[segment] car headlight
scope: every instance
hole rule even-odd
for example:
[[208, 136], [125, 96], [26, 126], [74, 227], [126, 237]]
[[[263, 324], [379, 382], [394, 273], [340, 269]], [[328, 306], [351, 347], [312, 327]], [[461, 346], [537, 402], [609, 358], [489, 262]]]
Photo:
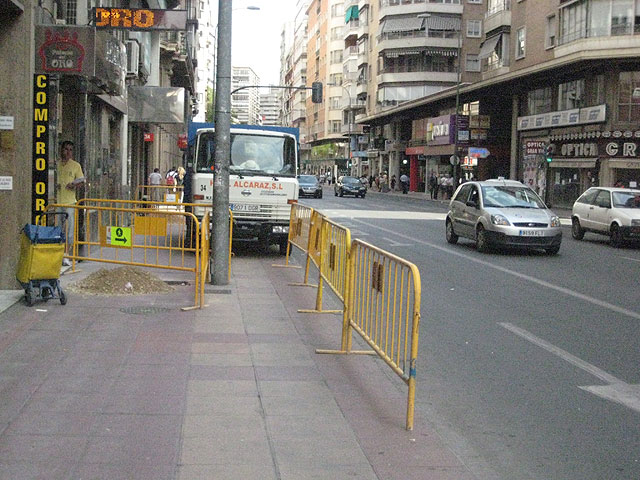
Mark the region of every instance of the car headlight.
[[560, 218], [556, 216], [555, 216], [551, 218], [550, 222], [550, 226], [553, 227], [560, 227], [561, 225]]
[[498, 214], [494, 214], [492, 215], [491, 216], [491, 223], [495, 225], [509, 226], [510, 224], [508, 220], [502, 215]]

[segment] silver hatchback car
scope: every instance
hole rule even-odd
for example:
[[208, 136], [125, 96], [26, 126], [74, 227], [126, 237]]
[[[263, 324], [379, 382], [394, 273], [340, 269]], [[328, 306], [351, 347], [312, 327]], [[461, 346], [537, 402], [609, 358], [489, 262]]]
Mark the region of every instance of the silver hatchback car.
[[560, 248], [562, 237], [560, 218], [552, 212], [535, 192], [520, 182], [500, 178], [495, 180], [467, 182], [459, 186], [450, 202], [449, 209], [446, 219], [446, 240], [454, 245], [460, 236], [474, 240], [478, 251], [484, 252], [495, 246], [543, 249], [550, 254], [557, 254]]

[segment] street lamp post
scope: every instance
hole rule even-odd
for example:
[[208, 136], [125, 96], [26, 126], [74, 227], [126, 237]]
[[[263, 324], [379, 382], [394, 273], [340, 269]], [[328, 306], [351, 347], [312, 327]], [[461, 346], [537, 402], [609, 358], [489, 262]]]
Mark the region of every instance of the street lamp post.
[[327, 83], [327, 86], [340, 86], [347, 93], [348, 97], [348, 110], [347, 114], [348, 128], [347, 135], [348, 133], [348, 147], [347, 164], [352, 161], [351, 158], [351, 128], [352, 102], [351, 95], [349, 89], [344, 86], [344, 85], [332, 83]]

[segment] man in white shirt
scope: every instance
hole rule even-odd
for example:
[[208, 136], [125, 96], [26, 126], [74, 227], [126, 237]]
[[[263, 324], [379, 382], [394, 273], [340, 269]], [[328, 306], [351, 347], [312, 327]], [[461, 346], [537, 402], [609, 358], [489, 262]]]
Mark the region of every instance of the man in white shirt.
[[159, 201], [160, 195], [160, 190], [159, 186], [162, 185], [162, 180], [163, 180], [162, 176], [159, 172], [159, 168], [154, 168], [153, 172], [149, 176], [149, 183], [151, 192], [150, 199], [153, 201]]

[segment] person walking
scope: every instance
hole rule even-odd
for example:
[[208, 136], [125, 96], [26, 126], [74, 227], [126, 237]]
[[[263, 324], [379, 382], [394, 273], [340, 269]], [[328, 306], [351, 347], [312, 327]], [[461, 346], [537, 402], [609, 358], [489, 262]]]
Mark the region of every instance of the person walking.
[[176, 184], [177, 171], [175, 167], [171, 167], [171, 169], [167, 172], [165, 177], [166, 181], [166, 185], [171, 186], [175, 186]]
[[[60, 211], [67, 213], [66, 228], [66, 237], [65, 254], [73, 253], [72, 249], [74, 240], [76, 210], [71, 206], [76, 204], [76, 190], [85, 183], [85, 179], [81, 165], [73, 159], [74, 147], [73, 142], [67, 140], [62, 142], [60, 148], [60, 159], [56, 166], [57, 180], [56, 184], [57, 188], [57, 203], [64, 205]], [[69, 266], [71, 263], [68, 258], [63, 258], [63, 266]]]
[[402, 174], [400, 178], [401, 186], [403, 195], [408, 193], [409, 182], [409, 179], [407, 175], [406, 174]]
[[162, 185], [162, 176], [160, 172], [159, 168], [154, 168], [153, 172], [149, 176], [148, 180], [151, 192], [151, 195], [146, 196], [153, 201], [159, 201], [160, 195], [160, 185]]
[[394, 191], [395, 191], [396, 181], [396, 176], [394, 175], [392, 175], [391, 180], [391, 190]]
[[433, 171], [432, 171], [430, 176], [429, 179], [429, 184], [430, 198], [433, 199], [437, 199], [437, 177]]

